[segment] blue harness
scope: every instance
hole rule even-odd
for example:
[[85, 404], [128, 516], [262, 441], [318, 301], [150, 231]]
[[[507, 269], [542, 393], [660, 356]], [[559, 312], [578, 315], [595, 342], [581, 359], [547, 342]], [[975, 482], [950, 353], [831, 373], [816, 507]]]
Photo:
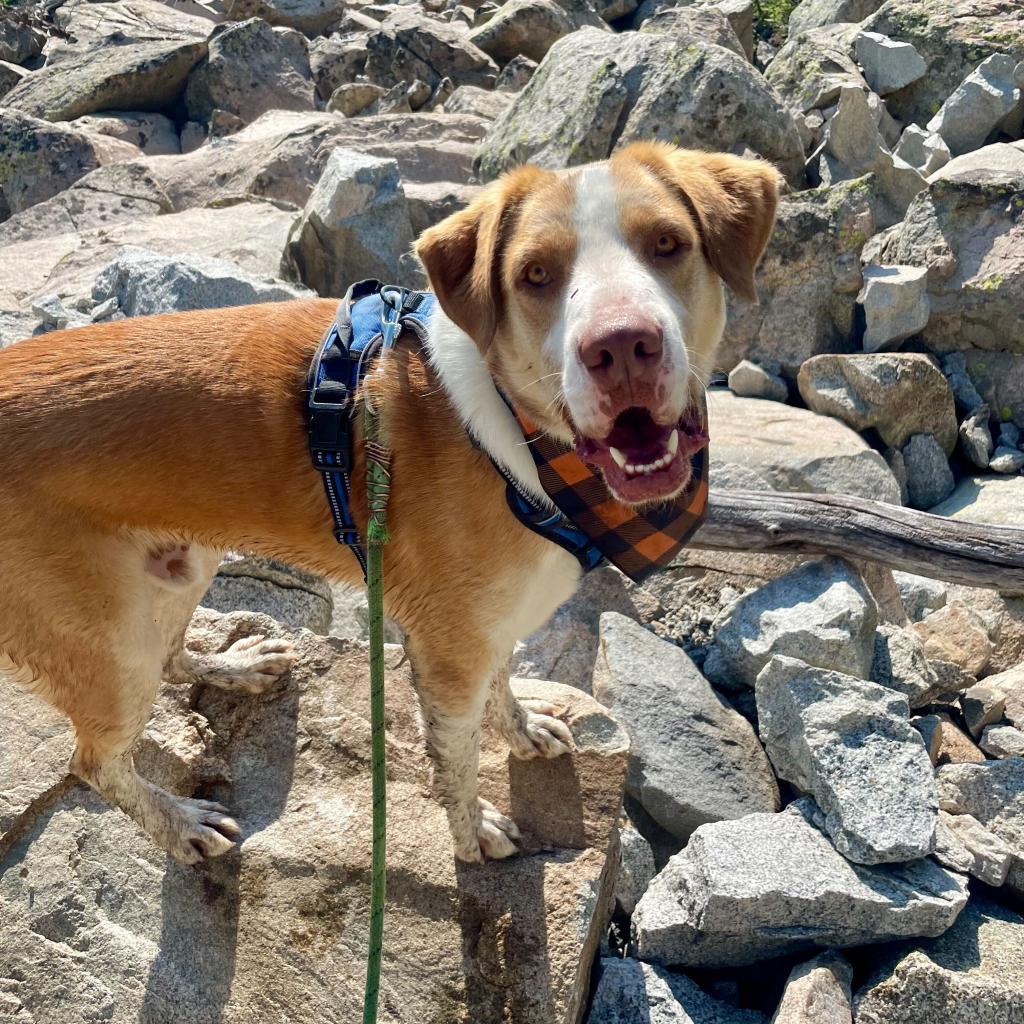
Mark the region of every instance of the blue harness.
[[[340, 303], [335, 319], [317, 350], [308, 375], [309, 448], [314, 468], [321, 473], [337, 541], [351, 548], [366, 576], [366, 552], [350, 508], [353, 435], [352, 418], [356, 407], [353, 398], [377, 355], [407, 330], [415, 334], [421, 344], [426, 340], [429, 320], [437, 304], [433, 293], [417, 292], [394, 286], [383, 286], [373, 279], [354, 284]], [[566, 549], [578, 559], [584, 572], [594, 569], [605, 558], [584, 532], [559, 511], [538, 504], [500, 463], [492, 459], [492, 464], [506, 482], [506, 497], [510, 510], [525, 527]]]

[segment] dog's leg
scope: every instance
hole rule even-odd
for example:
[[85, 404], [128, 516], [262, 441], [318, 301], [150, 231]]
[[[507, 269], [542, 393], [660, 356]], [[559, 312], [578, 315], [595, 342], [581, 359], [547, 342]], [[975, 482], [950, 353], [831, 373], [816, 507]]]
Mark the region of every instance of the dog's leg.
[[242, 638], [220, 653], [197, 653], [181, 647], [166, 671], [174, 682], [208, 684], [227, 690], [256, 694], [264, 692], [289, 670], [296, 657], [291, 643], [285, 640], [267, 639], [261, 634]]
[[537, 757], [554, 758], [570, 752], [573, 748], [572, 734], [566, 725], [556, 717], [559, 709], [554, 705], [540, 700], [518, 700], [512, 692], [509, 681], [509, 666], [507, 662], [492, 678], [489, 709], [496, 728], [509, 745], [511, 753], [517, 758], [528, 759]]
[[519, 832], [514, 822], [480, 797], [478, 791], [479, 747], [482, 720], [488, 693], [489, 670], [447, 659], [410, 641], [409, 652], [420, 702], [426, 745], [433, 767], [432, 781], [434, 797], [446, 809], [457, 858], [469, 862], [481, 862], [487, 857], [499, 859], [514, 855]]

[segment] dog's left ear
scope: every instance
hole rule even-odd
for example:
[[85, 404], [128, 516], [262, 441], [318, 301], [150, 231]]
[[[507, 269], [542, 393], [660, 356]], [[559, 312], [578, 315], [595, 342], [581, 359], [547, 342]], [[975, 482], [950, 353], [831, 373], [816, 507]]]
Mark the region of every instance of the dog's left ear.
[[737, 157], [730, 155], [678, 149], [667, 144], [647, 143], [628, 148], [622, 153], [640, 160], [677, 191], [698, 223], [704, 254], [711, 266], [737, 296], [750, 303], [758, 303], [754, 274], [769, 239], [775, 220], [781, 178], [779, 172], [765, 161]]
[[533, 167], [523, 167], [504, 175], [485, 189], [470, 205], [423, 232], [416, 244], [416, 252], [425, 269], [431, 285], [445, 314], [474, 340], [482, 351], [486, 350], [494, 335], [503, 304], [501, 273], [503, 251], [519, 205], [530, 188], [545, 172]]

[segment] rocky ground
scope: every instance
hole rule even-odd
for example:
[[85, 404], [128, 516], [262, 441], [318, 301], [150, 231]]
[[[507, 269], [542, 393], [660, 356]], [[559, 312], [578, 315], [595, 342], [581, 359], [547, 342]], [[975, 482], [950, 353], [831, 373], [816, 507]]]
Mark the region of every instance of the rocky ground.
[[[714, 486], [851, 493], [976, 521], [1024, 526], [1024, 7], [1016, 0], [802, 0], [548, 0], [433, 0], [404, 4], [328, 0], [52, 0], [36, 6], [0, 0], [0, 346], [65, 326], [172, 310], [336, 294], [361, 276], [420, 281], [408, 252], [414, 235], [466, 203], [483, 182], [525, 158], [556, 168], [602, 157], [629, 140], [652, 136], [771, 159], [790, 185], [758, 279], [759, 306], [732, 305], [710, 412]], [[642, 588], [605, 569], [515, 654], [520, 692], [561, 702], [579, 748], [570, 760], [522, 765], [485, 738], [484, 791], [523, 825], [526, 856], [482, 868], [455, 868], [441, 812], [429, 801], [408, 673], [398, 645], [389, 653], [390, 901], [382, 1022], [565, 1024], [1022, 1024], [1024, 1020], [1024, 602], [1021, 595], [969, 590], [860, 563], [692, 551]], [[223, 799], [243, 822], [241, 851], [197, 870], [170, 865], [129, 822], [67, 776], [68, 727], [33, 699], [0, 680], [0, 1018], [26, 1024], [357, 1020], [365, 943], [370, 833], [364, 601], [287, 567], [233, 555], [194, 622], [190, 644], [219, 649], [251, 630], [294, 637], [301, 661], [278, 690], [252, 701], [167, 685], [139, 753], [147, 775], [176, 791]]]

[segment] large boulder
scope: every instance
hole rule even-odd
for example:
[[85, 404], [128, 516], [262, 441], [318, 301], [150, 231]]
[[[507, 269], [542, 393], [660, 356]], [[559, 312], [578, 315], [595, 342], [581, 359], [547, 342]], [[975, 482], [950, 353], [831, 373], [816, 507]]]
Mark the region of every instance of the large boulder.
[[723, 47], [742, 57], [747, 57], [742, 44], [730, 22], [719, 8], [707, 6], [664, 7], [644, 21], [639, 30], [643, 32], [653, 32], [667, 35], [682, 44], [703, 42]]
[[881, 5], [884, 0], [802, 0], [793, 9], [789, 16], [788, 27], [790, 35], [809, 29], [841, 23], [850, 23], [859, 22], [875, 12]]
[[227, 26], [210, 37], [208, 58], [191, 73], [185, 93], [185, 104], [189, 119], [196, 122], [208, 123], [215, 109], [231, 113], [248, 123], [270, 110], [313, 110], [315, 89], [312, 81], [306, 40], [298, 31], [285, 28], [274, 29], [266, 21], [255, 19]]
[[567, 5], [551, 0], [511, 0], [499, 8], [492, 17], [470, 33], [468, 40], [502, 66], [521, 55], [539, 62], [557, 40], [584, 26], [588, 26], [607, 31], [607, 26], [589, 4]]
[[836, 103], [844, 86], [851, 85], [866, 91], [867, 85], [859, 69], [850, 55], [851, 41], [856, 31], [853, 25], [831, 26], [792, 33], [766, 70], [765, 78], [779, 93], [790, 110], [797, 115], [830, 107]]
[[940, 504], [930, 510], [933, 514], [975, 522], [1006, 526], [1024, 527], [1024, 478], [1018, 476], [980, 475], [962, 479], [951, 495]]
[[[17, 1007], [14, 1019], [82, 1024], [99, 1019], [206, 1022], [217, 1019], [359, 1020], [367, 939], [371, 833], [370, 737], [367, 646], [283, 628], [265, 616], [241, 613], [224, 616], [200, 610], [188, 640], [198, 650], [219, 650], [252, 633], [288, 638], [300, 655], [287, 680], [260, 698], [166, 686], [140, 754], [150, 778], [183, 794], [201, 793], [228, 803], [243, 828], [238, 852], [194, 869], [172, 864], [125, 815], [47, 764], [66, 753], [70, 737], [36, 699], [36, 718], [3, 692], [3, 732], [40, 741], [17, 757], [3, 744], [4, 792], [18, 794], [0, 819], [0, 1003]], [[589, 972], [610, 909], [618, 816], [626, 761], [627, 737], [590, 697], [552, 683], [530, 682], [518, 694], [558, 702], [574, 735], [576, 752], [556, 761], [509, 762], [507, 750], [488, 729], [482, 739], [481, 790], [501, 808], [514, 811], [524, 834], [525, 856], [468, 870], [454, 861], [444, 810], [429, 797], [429, 769], [418, 727], [418, 706], [400, 647], [387, 651], [389, 904], [382, 1003], [394, 1023], [499, 1020], [513, 1009], [522, 1024], [576, 1024], [588, 994]]]
[[767, 400], [738, 397], [724, 391], [713, 390], [709, 394], [712, 478], [732, 467], [742, 467], [757, 474], [776, 490], [851, 494], [898, 504], [900, 500], [899, 485], [882, 457], [851, 429], [833, 418]]
[[870, 867], [849, 863], [809, 820], [817, 809], [805, 798], [776, 815], [758, 814], [703, 826], [654, 880], [633, 914], [632, 929], [638, 957], [656, 963], [701, 967], [740, 965], [817, 948], [860, 946], [910, 936], [937, 936], [949, 927], [968, 901], [966, 878], [943, 869], [929, 859]]
[[737, 54], [712, 44], [695, 42], [686, 44], [657, 33], [626, 33], [617, 35], [586, 28], [558, 41], [548, 52], [534, 76], [507, 113], [497, 121], [480, 149], [476, 164], [479, 175], [486, 180], [517, 164], [528, 161], [556, 169], [606, 157], [613, 149], [639, 139], [660, 138], [685, 146], [741, 152], [748, 149], [773, 162], [795, 185], [803, 180], [803, 149], [794, 120], [754, 68]]
[[971, 347], [1024, 353], [1024, 309], [1018, 298], [1024, 291], [1024, 151], [1013, 146], [996, 145], [954, 160], [933, 175], [927, 188], [912, 201], [904, 220], [888, 237], [882, 247], [883, 262], [927, 267], [931, 316], [921, 335], [930, 348], [941, 351]]
[[173, 121], [164, 114], [140, 111], [105, 111], [98, 114], [83, 116], [70, 123], [72, 127], [90, 133], [108, 136], [136, 146], [144, 155], [175, 155], [181, 152], [179, 133]]
[[226, 19], [230, 21], [239, 21], [254, 17], [258, 17], [271, 24], [293, 28], [312, 36], [320, 34], [339, 21], [345, 12], [344, 0], [225, 0], [224, 7]]
[[600, 648], [594, 675], [593, 696], [613, 713], [631, 736], [630, 755], [627, 791], [661, 827], [683, 842], [700, 826], [708, 822], [741, 817], [754, 812], [772, 812], [779, 808], [778, 788], [769, 763], [749, 723], [716, 694], [685, 653], [624, 616], [610, 612], [601, 616]]

